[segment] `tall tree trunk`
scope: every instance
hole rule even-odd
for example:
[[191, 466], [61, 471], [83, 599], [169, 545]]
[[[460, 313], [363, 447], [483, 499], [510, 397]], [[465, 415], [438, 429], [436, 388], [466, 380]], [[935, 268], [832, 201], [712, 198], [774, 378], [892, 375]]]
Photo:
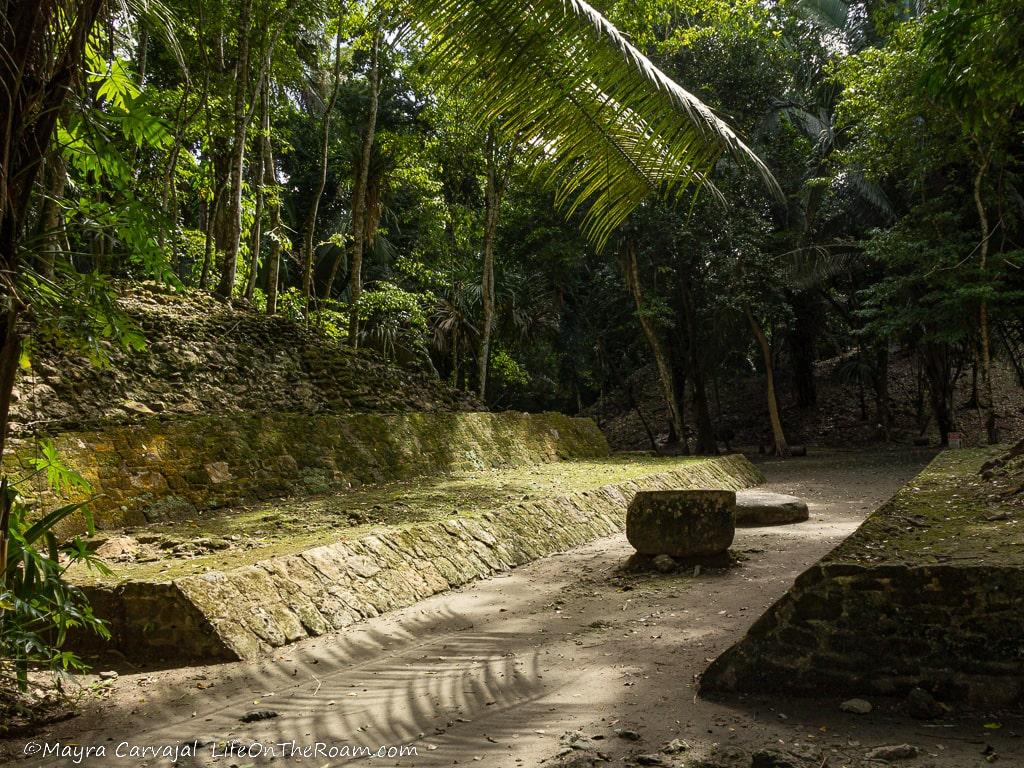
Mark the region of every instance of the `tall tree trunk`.
[[66, 170], [59, 153], [55, 149], [50, 152], [44, 171], [44, 185], [46, 192], [42, 205], [39, 226], [41, 247], [38, 257], [38, 268], [43, 277], [54, 279], [56, 255], [62, 248], [63, 239], [61, 212], [57, 201], [64, 196], [67, 178]]
[[[685, 430], [686, 418], [686, 396], [688, 372], [684, 361], [686, 357], [682, 351], [677, 351], [671, 344], [667, 344], [669, 363], [672, 367], [673, 385], [674, 390], [677, 395], [678, 415], [679, 422], [683, 424]], [[674, 446], [684, 455], [689, 455], [689, 444], [685, 432], [681, 434], [677, 432], [674, 424], [670, 422], [667, 444]]]
[[244, 294], [245, 301], [252, 301], [255, 291], [259, 267], [262, 233], [262, 220], [264, 204], [263, 175], [262, 163], [263, 159], [262, 152], [254, 152], [254, 165], [252, 171], [252, 185], [255, 190], [255, 207], [252, 227], [250, 235], [248, 272]]
[[226, 248], [217, 293], [226, 299], [231, 299], [235, 284], [242, 229], [242, 190], [248, 117], [246, 108], [250, 69], [250, 45], [252, 0], [241, 0], [238, 37], [238, 50], [235, 71], [235, 85], [233, 105], [233, 128], [229, 185], [229, 198], [226, 222], [227, 227]]
[[762, 354], [766, 380], [766, 390], [775, 456], [789, 456], [789, 449], [782, 426], [776, 392], [774, 374], [774, 363], [771, 347], [763, 328], [754, 317], [748, 307], [745, 312], [754, 335]]
[[671, 425], [677, 437], [685, 444], [685, 428], [674, 382], [672, 367], [668, 351], [652, 319], [647, 315], [642, 293], [637, 257], [637, 248], [633, 239], [627, 239], [624, 250], [624, 273], [627, 286], [634, 300], [638, 318], [655, 360], [662, 390], [669, 412]]
[[[996, 413], [991, 372], [991, 347], [988, 308], [988, 301], [983, 296], [979, 309], [979, 332], [980, 340], [982, 391], [984, 399], [983, 407], [985, 411], [985, 424], [989, 445], [998, 442], [996, 426]], [[973, 191], [974, 201], [979, 218], [981, 239], [979, 249], [979, 269], [982, 281], [987, 279], [990, 227], [986, 210], [982, 196], [982, 187], [989, 164], [988, 156], [984, 155], [974, 179]]]
[[304, 266], [303, 283], [303, 293], [306, 306], [309, 306], [313, 292], [314, 256], [314, 238], [319, 205], [326, 185], [328, 166], [328, 154], [332, 116], [340, 88], [340, 79], [342, 40], [339, 19], [339, 28], [336, 33], [333, 69], [333, 82], [329, 98], [326, 103], [323, 117], [321, 122], [319, 179], [305, 220], [303, 234], [303, 262]]
[[480, 346], [478, 358], [478, 393], [481, 400], [485, 400], [494, 318], [495, 294], [494, 265], [494, 246], [505, 182], [498, 168], [498, 142], [493, 126], [488, 129], [485, 151], [486, 161], [485, 202], [485, 214], [482, 250], [482, 278], [481, 287], [482, 309], [482, 322]]
[[362, 269], [365, 241], [365, 228], [364, 223], [369, 169], [374, 141], [379, 103], [380, 79], [380, 47], [382, 30], [379, 25], [374, 36], [371, 57], [371, 67], [369, 75], [370, 101], [353, 198], [352, 218], [353, 248], [350, 271], [350, 291], [349, 346], [358, 347], [359, 327], [359, 312], [358, 301], [362, 291]]
[[682, 279], [681, 294], [687, 340], [688, 360], [692, 381], [694, 409], [697, 432], [696, 454], [717, 455], [718, 451], [714, 426], [710, 415], [706, 384], [706, 375], [698, 336], [699, 330], [696, 318], [696, 309], [691, 288], [689, 274]]
[[218, 238], [219, 226], [222, 217], [223, 189], [215, 186], [212, 199], [207, 206], [204, 247], [204, 256], [199, 283], [199, 289], [204, 290], [209, 288], [210, 280]]
[[954, 415], [955, 413], [952, 402], [954, 385], [948, 345], [942, 342], [928, 342], [923, 345], [922, 354], [929, 398], [939, 431], [941, 446], [948, 446], [949, 433], [955, 429]]
[[266, 288], [267, 300], [266, 313], [272, 315], [277, 312], [278, 291], [283, 233], [281, 223], [281, 202], [271, 141], [270, 98], [269, 79], [265, 79], [262, 85], [261, 110], [261, 140], [264, 193], [268, 200], [270, 249], [267, 262], [267, 277]]
[[136, 64], [140, 86], [145, 84], [147, 69], [147, 58], [149, 38], [149, 32], [144, 22], [139, 29], [139, 37], [136, 52]]

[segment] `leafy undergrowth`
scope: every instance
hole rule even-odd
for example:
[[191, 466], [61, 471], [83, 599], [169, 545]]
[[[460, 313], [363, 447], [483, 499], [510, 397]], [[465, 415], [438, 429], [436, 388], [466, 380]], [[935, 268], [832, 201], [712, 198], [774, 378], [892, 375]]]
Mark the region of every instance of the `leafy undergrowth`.
[[653, 474], [677, 470], [703, 459], [632, 454], [605, 458], [559, 462], [398, 482], [314, 498], [284, 499], [226, 510], [214, 517], [105, 532], [94, 540], [99, 555], [109, 563], [112, 573], [107, 577], [94, 572], [76, 571], [73, 578], [81, 584], [130, 580], [166, 580], [214, 569], [237, 567], [266, 558], [295, 552], [332, 541], [363, 535], [378, 527], [397, 526], [457, 516], [474, 516], [542, 498], [550, 498], [624, 482]]
[[1004, 488], [978, 473], [983, 465], [1007, 450], [996, 448], [951, 450], [941, 454], [826, 559], [835, 562], [854, 562], [873, 565], [896, 563], [926, 564], [947, 563], [962, 565], [1024, 565], [1024, 509], [1019, 502], [1007, 497]]

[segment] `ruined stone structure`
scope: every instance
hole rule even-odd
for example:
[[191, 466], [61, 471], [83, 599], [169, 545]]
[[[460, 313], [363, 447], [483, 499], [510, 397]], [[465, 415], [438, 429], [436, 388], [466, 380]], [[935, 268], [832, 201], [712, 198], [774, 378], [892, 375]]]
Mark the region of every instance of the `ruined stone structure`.
[[194, 660], [251, 658], [274, 647], [345, 626], [445, 590], [621, 530], [629, 501], [638, 490], [713, 486], [736, 489], [763, 481], [761, 474], [741, 456], [732, 456], [696, 461], [681, 461], [675, 470], [655, 472], [634, 480], [524, 501], [509, 500], [504, 507], [477, 515], [470, 512], [435, 521], [378, 528], [360, 536], [340, 538], [285, 554], [252, 552], [235, 560], [237, 565], [178, 577], [150, 574], [84, 586], [97, 614], [110, 622], [114, 647], [129, 657]]
[[[368, 483], [388, 482], [417, 476], [609, 455], [604, 437], [592, 421], [554, 414], [437, 412], [386, 414], [279, 414], [211, 416], [110, 427], [94, 431], [61, 433], [53, 441], [61, 460], [89, 480], [95, 497], [91, 504], [99, 528], [188, 519], [206, 512], [244, 502], [290, 495], [335, 493]], [[33, 471], [27, 461], [39, 453], [35, 443], [24, 443], [10, 461], [9, 469], [16, 475], [35, 475], [22, 489], [43, 503], [57, 502], [46, 488], [45, 476]]]
[[1013, 512], [977, 475], [978, 468], [992, 451], [946, 451], [872, 516], [852, 536], [798, 578], [793, 587], [756, 622], [744, 639], [717, 658], [701, 677], [702, 693], [733, 691], [851, 696], [906, 695], [919, 687], [940, 701], [1002, 706], [1019, 704], [1024, 698], [1024, 560]]

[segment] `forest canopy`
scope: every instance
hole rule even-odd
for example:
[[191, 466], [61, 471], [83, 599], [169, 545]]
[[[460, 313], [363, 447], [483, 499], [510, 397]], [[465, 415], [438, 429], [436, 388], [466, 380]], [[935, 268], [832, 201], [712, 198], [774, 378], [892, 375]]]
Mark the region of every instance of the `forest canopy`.
[[969, 368], [989, 439], [997, 439], [1001, 415], [994, 403], [991, 366], [1005, 362], [1024, 384], [1020, 166], [1024, 61], [1016, 0], [905, 2], [662, 0], [583, 2], [248, 0], [132, 2], [4, 0], [4, 136], [2, 254], [4, 265], [3, 416], [17, 366], [30, 364], [33, 343], [57, 341], [100, 357], [109, 343], [141, 348], [145, 338], [116, 308], [116, 291], [152, 279], [180, 291], [212, 291], [226, 302], [312, 324], [339, 343], [370, 348], [476, 392], [492, 407], [585, 411], [646, 367], [659, 382], [669, 443], [714, 453], [724, 427], [709, 404], [721, 381], [762, 376], [774, 451], [788, 450], [777, 390], [783, 377], [802, 407], [816, 402], [815, 364], [839, 356], [874, 404], [872, 417], [887, 438], [893, 424], [888, 368], [895, 353], [913, 359], [941, 439], [956, 429], [955, 381]]

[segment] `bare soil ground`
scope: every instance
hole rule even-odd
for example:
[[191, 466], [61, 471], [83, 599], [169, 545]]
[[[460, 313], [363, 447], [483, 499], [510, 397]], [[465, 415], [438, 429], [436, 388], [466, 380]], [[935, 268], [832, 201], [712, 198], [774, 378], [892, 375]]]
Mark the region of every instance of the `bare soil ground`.
[[[632, 551], [623, 536], [612, 537], [364, 623], [350, 631], [300, 642], [256, 663], [158, 670], [124, 668], [116, 680], [101, 683], [93, 676], [76, 717], [0, 745], [0, 760], [19, 765], [72, 765], [76, 760], [24, 755], [47, 745], [80, 748], [103, 746], [107, 755], [81, 758], [82, 765], [170, 765], [171, 760], [114, 755], [134, 748], [200, 745], [197, 756], [179, 755], [180, 766], [309, 765], [319, 767], [362, 764], [411, 766], [666, 765], [707, 768], [867, 767], [866, 753], [877, 746], [907, 743], [921, 751], [905, 764], [927, 768], [966, 768], [991, 764], [1024, 766], [1023, 721], [1007, 713], [955, 712], [941, 721], [917, 721], [901, 713], [899, 703], [873, 699], [873, 712], [860, 716], [839, 710], [841, 701], [827, 695], [811, 700], [738, 698], [715, 701], [695, 697], [695, 678], [713, 657], [733, 643], [798, 574], [856, 528], [867, 515], [920, 469], [930, 455], [903, 451], [813, 453], [809, 458], [765, 462], [770, 488], [801, 496], [811, 504], [811, 519], [801, 525], [738, 530], [734, 550], [745, 558], [734, 568], [682, 575], [624, 574], [619, 568]], [[411, 745], [417, 754], [369, 759], [330, 756], [330, 749]], [[274, 712], [271, 718], [243, 724], [241, 717], [256, 711]], [[677, 738], [675, 755], [660, 751]], [[567, 750], [572, 740], [590, 750]]]

